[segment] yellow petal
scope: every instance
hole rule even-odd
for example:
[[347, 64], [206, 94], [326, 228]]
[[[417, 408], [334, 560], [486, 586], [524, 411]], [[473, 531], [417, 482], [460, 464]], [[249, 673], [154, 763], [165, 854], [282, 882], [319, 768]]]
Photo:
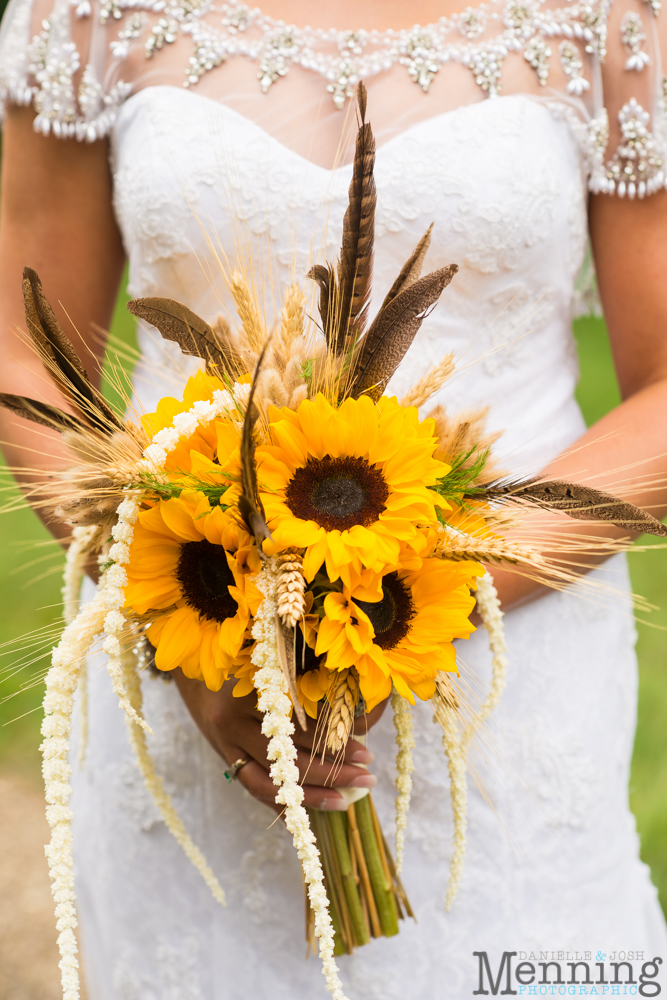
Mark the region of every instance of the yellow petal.
[[200, 632], [197, 612], [186, 606], [175, 611], [169, 618], [162, 632], [156, 654], [156, 664], [160, 669], [167, 670], [173, 669], [179, 666], [181, 662], [198, 648], [200, 641]]
[[196, 525], [193, 519], [192, 505], [187, 505], [183, 499], [179, 498], [160, 502], [161, 512], [163, 520], [175, 537], [188, 541], [202, 541], [203, 534]]

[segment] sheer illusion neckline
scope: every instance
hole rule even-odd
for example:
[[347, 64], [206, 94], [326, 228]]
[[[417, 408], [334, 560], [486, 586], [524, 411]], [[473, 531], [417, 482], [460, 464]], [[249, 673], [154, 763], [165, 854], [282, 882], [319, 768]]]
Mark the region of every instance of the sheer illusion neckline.
[[[337, 41], [340, 36], [368, 37], [377, 40], [404, 37], [414, 32], [451, 31], [459, 28], [463, 18], [475, 23], [487, 18], [499, 20], [501, 16], [500, 12], [507, 4], [507, 0], [487, 0], [474, 6], [469, 5], [465, 8], [440, 17], [433, 21], [413, 23], [400, 28], [329, 27], [325, 28], [299, 24], [282, 18], [277, 18], [267, 13], [259, 6], [250, 7], [246, 4], [233, 1], [221, 6], [230, 12], [230, 18], [235, 16], [243, 18], [249, 15], [256, 24], [260, 22], [277, 30], [290, 29], [306, 34], [319, 37], [324, 41]], [[537, 6], [543, 5], [546, 0], [537, 0]], [[496, 7], [496, 13], [488, 13]], [[243, 25], [238, 30], [245, 30]]]
[[[328, 167], [318, 163], [282, 142], [255, 120], [243, 114], [222, 101], [193, 90], [188, 90], [169, 84], [153, 84], [145, 87], [131, 95], [123, 106], [130, 112], [133, 105], [149, 99], [157, 92], [168, 92], [167, 101], [173, 101], [177, 96], [188, 101], [192, 99], [218, 108], [220, 114], [227, 116], [253, 131], [283, 153], [312, 168], [331, 175], [350, 170], [352, 166], [351, 160]], [[527, 94], [514, 93], [502, 96], [490, 104], [482, 101], [456, 107], [413, 122], [378, 145], [376, 155], [379, 157], [392, 147], [407, 139], [423, 128], [431, 128], [439, 122], [475, 109], [480, 109], [478, 113], [484, 113], [494, 108], [504, 107], [508, 101], [526, 101], [544, 108], [548, 114], [548, 109], [540, 99]], [[219, 137], [224, 142], [224, 136]]]

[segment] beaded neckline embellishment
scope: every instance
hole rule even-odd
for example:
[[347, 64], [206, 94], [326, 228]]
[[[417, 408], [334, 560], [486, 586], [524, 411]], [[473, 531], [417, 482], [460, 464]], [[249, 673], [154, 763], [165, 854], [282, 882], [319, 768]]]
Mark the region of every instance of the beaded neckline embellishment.
[[[336, 108], [342, 109], [361, 79], [367, 79], [399, 64], [405, 67], [411, 80], [426, 93], [442, 65], [455, 61], [471, 69], [476, 82], [490, 97], [499, 94], [503, 61], [510, 52], [521, 52], [536, 72], [541, 86], [547, 85], [552, 50], [548, 38], [581, 39], [587, 51], [605, 60], [609, 0], [595, 3], [581, 0], [558, 10], [544, 10], [544, 0], [492, 0], [430, 25], [401, 30], [346, 31], [299, 28], [269, 17], [245, 4], [214, 4], [209, 0], [103, 0], [100, 15], [102, 24], [121, 18], [128, 9], [134, 11], [110, 47], [116, 59], [125, 59], [131, 43], [145, 32], [148, 11], [160, 15], [144, 43], [145, 56], [151, 59], [161, 48], [176, 41], [180, 33], [190, 34], [194, 45], [182, 85], [189, 87], [232, 56], [241, 55], [259, 62], [258, 82], [265, 93], [296, 64], [325, 78]], [[574, 83], [571, 92], [581, 92], [580, 75], [570, 55], [571, 41], [567, 50], [559, 49], [561, 62]], [[79, 17], [90, 13], [89, 0], [72, 0]], [[489, 24], [496, 21], [501, 29], [492, 39], [480, 39]], [[221, 14], [219, 26], [203, 20], [204, 15]], [[660, 0], [649, 3], [655, 14], [659, 10]]]
[[[294, 65], [323, 76], [336, 108], [343, 109], [359, 79], [368, 79], [399, 65], [404, 67], [410, 79], [426, 93], [445, 63], [458, 63], [470, 69], [475, 81], [488, 98], [499, 95], [504, 59], [517, 52], [535, 72], [539, 86], [547, 88], [552, 61], [557, 60], [567, 80], [565, 102], [553, 91], [548, 102], [571, 126], [581, 146], [590, 191], [641, 197], [665, 186], [664, 160], [667, 156], [667, 130], [664, 93], [653, 101], [650, 114], [633, 97], [617, 112], [622, 142], [605, 164], [609, 131], [607, 113], [598, 93], [593, 99], [593, 78], [607, 51], [607, 22], [611, 0], [568, 0], [563, 8], [547, 9], [545, 0], [489, 0], [433, 24], [402, 30], [344, 31], [293, 27], [243, 3], [216, 3], [212, 0], [56, 0], [52, 15], [42, 23], [42, 31], [29, 42], [33, 0], [19, 0], [3, 41], [0, 74], [0, 111], [7, 100], [36, 106], [35, 129], [91, 142], [110, 133], [121, 105], [135, 88], [122, 80], [122, 67], [131, 50], [141, 47], [147, 61], [155, 58], [161, 50], [189, 34], [192, 45], [182, 84], [189, 89], [232, 56], [243, 56], [258, 63], [258, 86], [266, 94]], [[645, 72], [652, 60], [644, 48], [662, 0], [645, 0], [648, 23], [637, 12], [627, 13], [620, 24], [620, 41], [627, 55], [624, 71], [634, 77]], [[82, 62], [69, 27], [71, 18], [96, 21], [113, 36], [105, 41], [111, 59], [101, 73], [89, 62], [74, 85]], [[566, 99], [585, 97], [594, 108], [576, 111]], [[117, 81], [105, 89], [101, 79]], [[586, 54], [592, 62], [584, 76]]]

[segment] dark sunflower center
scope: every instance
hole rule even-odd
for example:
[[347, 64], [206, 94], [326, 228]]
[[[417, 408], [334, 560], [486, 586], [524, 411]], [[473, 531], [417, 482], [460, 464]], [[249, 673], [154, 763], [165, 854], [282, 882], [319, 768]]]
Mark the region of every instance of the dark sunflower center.
[[204, 541], [186, 543], [182, 546], [176, 574], [181, 585], [184, 597], [188, 604], [207, 618], [219, 622], [236, 615], [239, 606], [227, 589], [236, 583], [232, 572], [229, 568], [224, 547]]
[[358, 600], [354, 602], [369, 618], [375, 631], [375, 643], [384, 649], [392, 649], [400, 643], [408, 633], [415, 611], [409, 591], [399, 579], [395, 572], [383, 577], [383, 599], [377, 602], [369, 602]]
[[286, 502], [292, 513], [303, 520], [312, 520], [329, 531], [334, 529], [345, 530], [357, 525], [368, 526], [376, 521], [385, 508], [389, 490], [381, 470], [364, 459], [353, 456], [334, 458], [328, 455], [321, 459], [310, 459], [305, 466], [296, 470], [286, 489]]

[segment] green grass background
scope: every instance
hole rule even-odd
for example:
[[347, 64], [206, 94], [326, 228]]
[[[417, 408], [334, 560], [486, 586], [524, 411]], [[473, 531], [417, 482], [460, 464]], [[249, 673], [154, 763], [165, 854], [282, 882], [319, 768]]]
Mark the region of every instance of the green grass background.
[[[640, 623], [638, 649], [640, 672], [639, 721], [631, 780], [631, 802], [641, 837], [642, 857], [650, 865], [663, 907], [667, 911], [667, 753], [665, 660], [667, 651], [667, 633]], [[48, 542], [48, 534], [31, 511], [23, 510], [0, 516], [0, 644], [5, 644], [34, 630], [47, 627], [59, 617], [60, 568], [63, 564], [56, 547], [24, 548], [22, 541]], [[45, 666], [44, 659], [16, 673], [10, 666], [16, 659], [16, 649], [10, 645], [0, 647], [0, 706], [0, 765], [37, 778], [39, 765], [39, 737], [41, 685], [23, 691], [27, 676], [39, 666]], [[592, 317], [575, 322], [575, 332], [582, 371], [577, 395], [587, 423], [592, 424], [620, 401], [604, 322]], [[662, 609], [650, 615], [650, 622], [667, 629], [667, 552], [660, 551], [630, 554], [634, 590]], [[124, 291], [119, 297], [111, 332], [129, 345], [134, 345], [134, 321], [124, 308], [126, 299]], [[29, 567], [25, 564], [52, 552], [50, 560]], [[107, 379], [106, 392], [113, 398], [114, 392]]]

